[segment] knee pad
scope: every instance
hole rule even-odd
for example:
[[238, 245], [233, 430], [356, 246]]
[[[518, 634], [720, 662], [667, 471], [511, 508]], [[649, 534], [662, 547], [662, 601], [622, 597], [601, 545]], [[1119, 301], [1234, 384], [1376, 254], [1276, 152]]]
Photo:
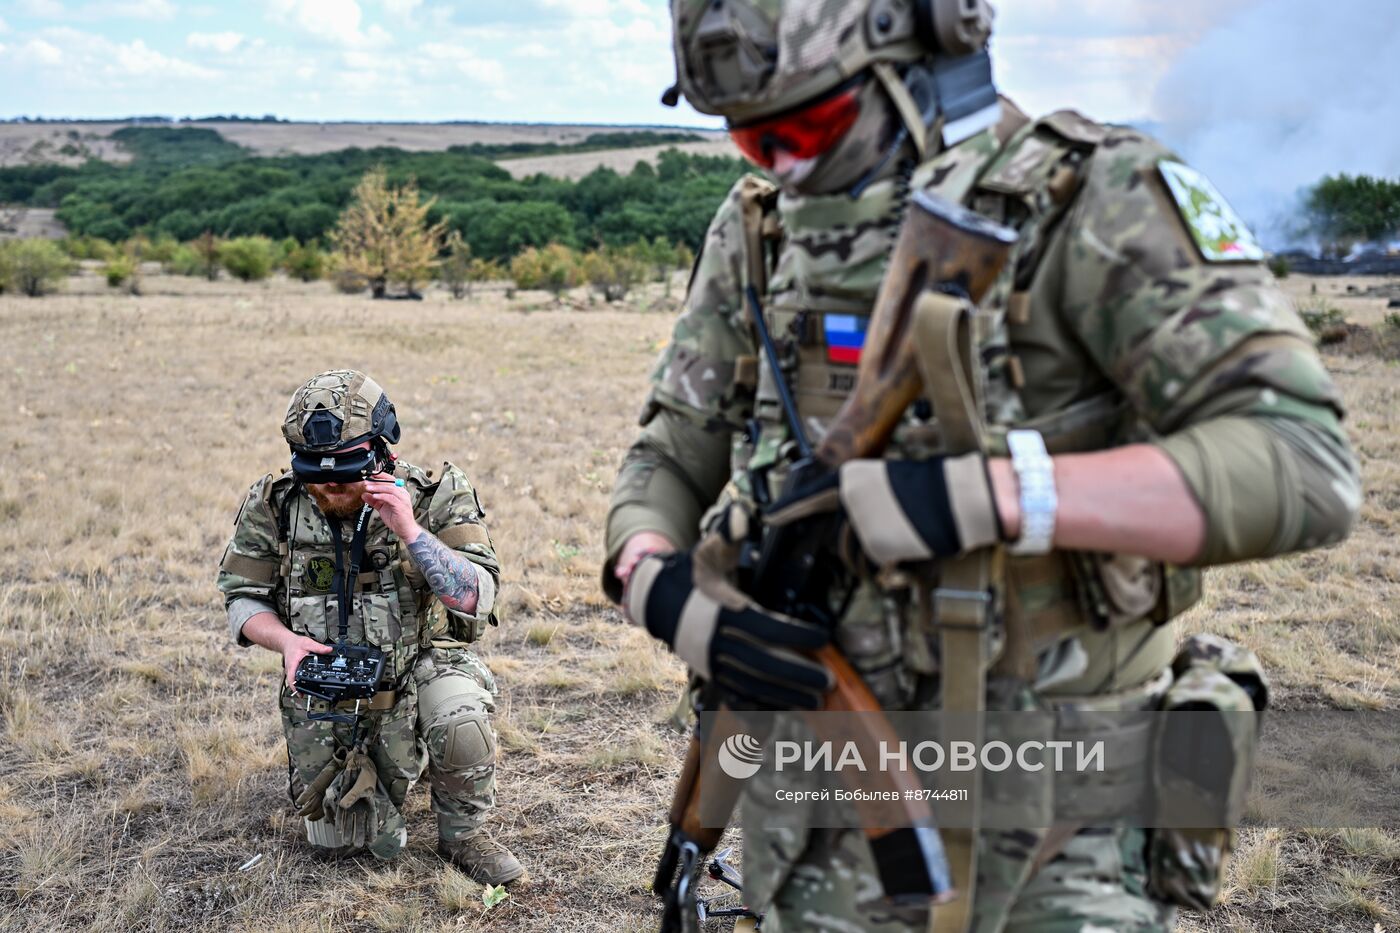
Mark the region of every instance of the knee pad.
[[465, 709], [445, 719], [442, 727], [445, 734], [442, 767], [449, 770], [463, 770], [488, 765], [494, 762], [495, 746], [493, 734], [486, 711]]
[[318, 850], [325, 850], [325, 854], [333, 855], [352, 854], [349, 842], [343, 837], [338, 829], [328, 819], [312, 820], [305, 817], [304, 822], [308, 843]]

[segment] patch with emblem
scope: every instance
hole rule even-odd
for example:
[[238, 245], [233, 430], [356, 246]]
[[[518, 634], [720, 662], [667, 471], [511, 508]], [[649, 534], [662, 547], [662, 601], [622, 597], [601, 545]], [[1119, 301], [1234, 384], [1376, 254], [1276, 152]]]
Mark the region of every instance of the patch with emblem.
[[827, 360], [832, 363], [852, 365], [859, 364], [861, 353], [865, 339], [868, 322], [866, 317], [844, 314], [824, 314], [824, 328], [827, 347]]
[[1209, 262], [1262, 261], [1266, 255], [1244, 222], [1210, 181], [1203, 174], [1179, 162], [1164, 160], [1158, 163], [1158, 168], [1203, 258]]
[[316, 557], [308, 561], [304, 569], [303, 578], [305, 584], [308, 589], [319, 592], [329, 592], [333, 586], [335, 572], [334, 563], [331, 559], [323, 557]]

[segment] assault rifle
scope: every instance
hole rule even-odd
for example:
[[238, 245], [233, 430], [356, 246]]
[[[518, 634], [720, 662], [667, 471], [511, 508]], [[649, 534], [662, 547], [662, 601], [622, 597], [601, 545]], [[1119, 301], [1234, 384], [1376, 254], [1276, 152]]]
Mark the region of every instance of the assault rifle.
[[[815, 449], [810, 444], [783, 374], [783, 366], [752, 285], [746, 295], [799, 457], [789, 468], [783, 494], [808, 487], [849, 460], [880, 456], [907, 410], [925, 390], [912, 332], [917, 304], [930, 290], [967, 298], [975, 306], [989, 290], [1006, 263], [1016, 239], [1014, 232], [955, 204], [918, 192], [903, 223], [872, 313], [854, 388]], [[664, 901], [662, 933], [678, 932], [695, 913], [697, 873], [701, 860], [717, 846], [739, 794], [740, 784], [718, 772], [713, 737], [698, 734], [691, 741], [669, 814], [671, 832], [652, 886]], [[835, 549], [835, 522], [831, 516], [816, 516], [767, 530], [751, 575], [741, 583], [760, 606], [833, 628], [841, 608], [831, 605], [831, 582], [846, 575]], [[866, 777], [868, 790], [897, 792], [902, 828], [882, 828], [878, 822], [862, 821], [887, 899], [895, 902], [937, 904], [955, 897], [942, 844], [930, 806], [918, 793], [907, 799], [902, 791], [919, 786], [905, 772], [879, 772]], [[835, 685], [822, 710], [864, 713], [868, 734], [854, 738], [870, 748], [899, 739], [864, 681], [834, 645], [827, 645], [815, 655], [830, 671]], [[712, 685], [705, 688], [701, 703], [723, 715], [727, 710]], [[812, 716], [807, 721], [820, 733], [822, 716]], [[701, 786], [707, 785], [704, 817], [700, 806]], [[754, 477], [756, 495], [767, 477]]]

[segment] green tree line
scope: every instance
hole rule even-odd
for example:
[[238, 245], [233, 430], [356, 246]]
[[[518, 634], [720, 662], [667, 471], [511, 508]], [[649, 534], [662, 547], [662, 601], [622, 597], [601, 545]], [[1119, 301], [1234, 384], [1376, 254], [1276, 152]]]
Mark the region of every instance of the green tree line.
[[1326, 177], [1311, 189], [1306, 196], [1307, 230], [1327, 245], [1344, 253], [1352, 244], [1360, 242], [1382, 242], [1400, 237], [1400, 179], [1388, 179], [1369, 176], [1340, 174]]
[[601, 167], [577, 182], [540, 175], [517, 180], [491, 160], [504, 157], [658, 144], [692, 137], [678, 133], [601, 133], [576, 144], [521, 144], [457, 146], [441, 152], [408, 152], [394, 148], [350, 149], [313, 156], [255, 157], [207, 128], [129, 127], [118, 132], [134, 160], [125, 166], [93, 161], [76, 168], [45, 165], [0, 169], [0, 202], [58, 208], [58, 217], [73, 235], [119, 242], [138, 234], [187, 242], [209, 232], [224, 238], [262, 236], [278, 241], [291, 237], [303, 243], [324, 240], [349, 202], [355, 185], [373, 166], [382, 165], [393, 185], [415, 180], [424, 195], [435, 199], [429, 220], [459, 232], [477, 257], [505, 262], [525, 249], [557, 243], [576, 249], [618, 247], [659, 238], [698, 249], [713, 209], [745, 167], [741, 160], [664, 151], [654, 166], [643, 162], [626, 175]]

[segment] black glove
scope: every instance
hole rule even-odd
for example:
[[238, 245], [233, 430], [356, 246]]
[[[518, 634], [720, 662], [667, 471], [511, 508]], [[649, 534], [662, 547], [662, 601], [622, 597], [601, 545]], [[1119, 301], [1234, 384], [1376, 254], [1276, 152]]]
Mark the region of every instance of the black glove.
[[763, 517], [768, 525], [781, 526], [808, 516], [840, 509], [851, 526], [868, 558], [880, 565], [954, 556], [1005, 540], [983, 456], [975, 453], [952, 458], [940, 457], [912, 461], [856, 460], [844, 464], [837, 473], [827, 473], [785, 494]]
[[645, 625], [651, 634], [665, 643], [698, 674], [723, 688], [739, 700], [777, 709], [818, 709], [832, 685], [831, 675], [821, 663], [798, 652], [817, 650], [830, 640], [824, 628], [763, 609], [730, 586], [707, 587], [709, 593], [696, 584], [695, 565], [690, 551], [663, 556], [653, 555], [639, 563], [630, 577], [624, 602], [632, 619]]

